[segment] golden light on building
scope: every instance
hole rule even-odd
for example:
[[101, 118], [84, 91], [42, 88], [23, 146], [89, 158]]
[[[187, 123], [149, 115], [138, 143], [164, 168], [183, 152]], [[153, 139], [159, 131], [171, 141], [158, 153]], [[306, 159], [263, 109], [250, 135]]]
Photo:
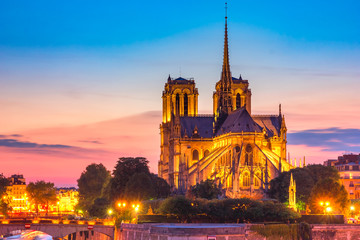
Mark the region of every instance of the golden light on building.
[[[282, 171], [288, 171], [295, 167], [287, 156], [287, 130], [284, 116], [279, 105], [279, 112], [272, 115], [256, 115], [251, 113], [251, 98], [252, 94], [248, 80], [243, 79], [241, 75], [237, 78], [233, 76], [230, 69], [227, 27], [226, 22], [225, 29], [223, 64], [220, 80], [215, 84], [215, 91], [213, 95], [213, 114], [203, 115], [198, 115], [198, 90], [195, 84], [195, 80], [191, 78], [186, 79], [182, 77], [174, 78], [168, 77], [162, 95], [162, 122], [160, 126], [160, 160], [158, 164], [158, 174], [167, 181], [172, 188], [186, 192], [190, 187], [208, 179], [212, 179], [224, 190], [226, 197], [235, 198], [243, 196], [257, 196], [261, 199], [268, 190], [268, 183]], [[305, 158], [303, 163], [298, 166], [305, 166]], [[234, 168], [233, 164], [239, 167]]]

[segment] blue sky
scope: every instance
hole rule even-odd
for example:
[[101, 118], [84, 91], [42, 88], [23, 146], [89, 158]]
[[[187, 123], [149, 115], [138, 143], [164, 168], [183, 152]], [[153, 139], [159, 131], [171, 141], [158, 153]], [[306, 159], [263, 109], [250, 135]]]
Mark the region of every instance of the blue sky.
[[[12, 158], [8, 166], [10, 175], [18, 167], [11, 165], [21, 152], [21, 159], [37, 159], [37, 155], [28, 156], [22, 151], [13, 150], [14, 144], [25, 142], [26, 146], [74, 146], [66, 151], [93, 148], [84, 142], [105, 142], [101, 146], [101, 154], [107, 153], [111, 156], [124, 156], [127, 150], [117, 148], [122, 144], [126, 145], [129, 137], [139, 138], [146, 132], [142, 146], [147, 146], [146, 150], [136, 146], [129, 147], [135, 155], [140, 154], [149, 158], [155, 172], [160, 148], [152, 146], [158, 141], [158, 126], [160, 122], [161, 93], [168, 75], [175, 76], [194, 77], [199, 91], [199, 113], [211, 113], [214, 87], [220, 76], [223, 48], [224, 26], [224, 1], [30, 1], [14, 1], [2, 0], [0, 4], [0, 103], [2, 107], [2, 116], [0, 120], [0, 138], [17, 134], [23, 137], [2, 139], [4, 148], [11, 144], [12, 149], [3, 149]], [[228, 1], [230, 60], [232, 74], [249, 80], [252, 91], [252, 112], [256, 114], [273, 114], [278, 112], [278, 103], [282, 104], [289, 133], [289, 151], [300, 158], [305, 154], [312, 162], [320, 162], [329, 158], [334, 158], [343, 151], [360, 152], [358, 138], [354, 137], [360, 129], [360, 93], [360, 1], [243, 1]], [[103, 127], [101, 131], [83, 131], [84, 126], [115, 121], [132, 125], [133, 131], [123, 135], [124, 127], [115, 139], [112, 128]], [[152, 118], [147, 123], [141, 122], [150, 111]], [[75, 135], [70, 139], [60, 133], [68, 131]], [[43, 154], [41, 158], [47, 159], [54, 156]], [[87, 161], [75, 171], [81, 172]], [[76, 133], [86, 134], [86, 140]], [[148, 126], [144, 132], [140, 125]]]
[[[224, 1], [106, 1], [102, 2], [96, 1], [2, 1], [0, 12], [1, 27], [0, 42], [3, 47], [55, 48], [60, 47], [119, 47], [144, 42], [157, 40], [186, 32], [192, 29], [203, 28], [223, 22], [224, 8]], [[358, 13], [360, 5], [359, 1], [278, 1], [274, 2], [264, 1], [229, 1], [229, 21], [273, 32], [283, 36], [309, 42], [358, 44], [360, 24]]]

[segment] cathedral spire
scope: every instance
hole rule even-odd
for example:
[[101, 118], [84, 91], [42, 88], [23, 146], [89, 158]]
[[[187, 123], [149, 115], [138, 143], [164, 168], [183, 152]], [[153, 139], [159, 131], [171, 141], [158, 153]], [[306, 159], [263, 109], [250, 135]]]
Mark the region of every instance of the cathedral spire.
[[228, 41], [227, 19], [227, 3], [225, 3], [225, 26], [224, 45], [224, 50], [223, 63], [221, 80], [223, 85], [224, 90], [228, 90], [226, 89], [229, 88], [231, 84], [231, 76], [229, 60]]

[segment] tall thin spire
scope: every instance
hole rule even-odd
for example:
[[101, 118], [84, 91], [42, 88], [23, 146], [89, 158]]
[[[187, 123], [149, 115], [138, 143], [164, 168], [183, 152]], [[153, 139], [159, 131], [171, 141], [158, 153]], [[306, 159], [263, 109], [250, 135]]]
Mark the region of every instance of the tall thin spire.
[[224, 45], [224, 49], [223, 64], [221, 80], [223, 82], [224, 86], [223, 86], [226, 91], [228, 87], [229, 88], [231, 84], [231, 76], [229, 60], [228, 41], [227, 19], [227, 1], [225, 4], [225, 28]]

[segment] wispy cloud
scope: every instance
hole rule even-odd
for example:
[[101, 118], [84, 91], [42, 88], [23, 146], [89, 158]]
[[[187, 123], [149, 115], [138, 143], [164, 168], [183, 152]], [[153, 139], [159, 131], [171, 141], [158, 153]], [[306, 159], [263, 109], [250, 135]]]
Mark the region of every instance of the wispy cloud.
[[24, 136], [20, 134], [12, 134], [10, 135], [0, 135], [0, 138], [19, 138]]
[[103, 143], [97, 140], [81, 140], [78, 142], [86, 143], [99, 144], [103, 144]]
[[323, 151], [341, 151], [360, 152], [360, 129], [352, 128], [347, 129], [337, 128], [329, 128], [325, 129], [313, 129], [294, 132], [288, 134], [288, 143], [292, 145], [304, 145], [312, 147], [322, 147]]
[[19, 141], [15, 139], [0, 139], [0, 146], [6, 147], [19, 148], [70, 148], [73, 146], [58, 144], [40, 144], [32, 142], [23, 141]]

